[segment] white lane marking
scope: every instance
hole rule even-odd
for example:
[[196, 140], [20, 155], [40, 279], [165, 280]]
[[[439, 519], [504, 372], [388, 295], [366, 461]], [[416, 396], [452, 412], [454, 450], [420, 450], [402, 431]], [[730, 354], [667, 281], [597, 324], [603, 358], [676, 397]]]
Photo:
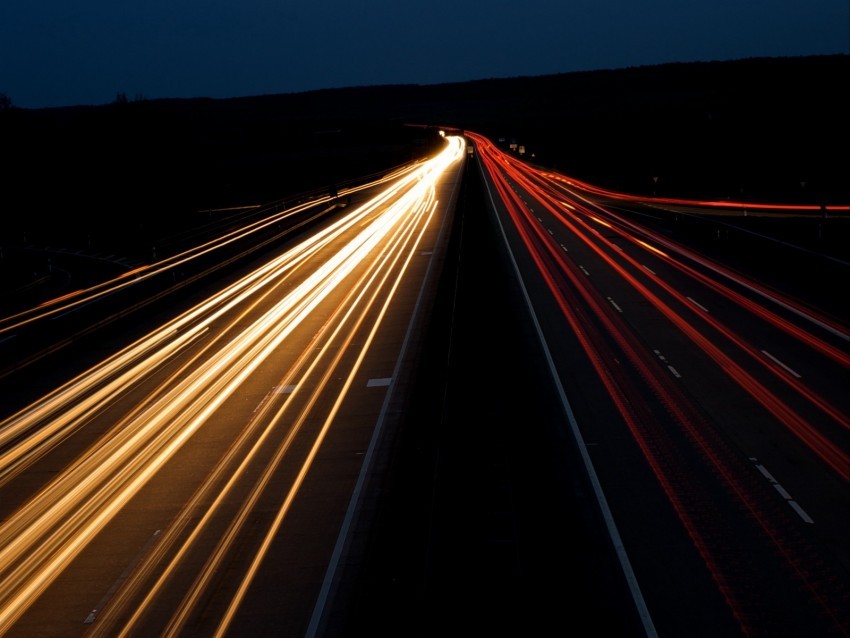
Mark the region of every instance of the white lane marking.
[[[387, 420], [387, 414], [394, 390], [390, 388], [387, 392], [371, 438], [343, 521], [315, 603], [308, 627], [304, 638], [315, 638], [319, 625], [326, 612], [328, 601], [330, 597], [331, 583], [337, 583], [337, 575], [343, 552], [343, 547], [348, 545], [347, 541], [355, 514], [360, 504], [367, 475], [371, 475], [370, 469]], [[422, 308], [426, 290], [434, 276], [432, 268], [434, 261], [430, 259], [418, 295], [394, 370], [397, 374], [406, 358], [418, 318], [423, 314]], [[445, 215], [440, 226], [437, 246], [443, 242], [448, 233], [448, 223], [449, 215]], [[455, 207], [460, 180], [456, 180], [448, 206]]]
[[547, 228], [547, 232], [552, 236], [554, 235], [554, 232], [550, 229]]
[[156, 530], [137, 554], [135, 558], [128, 564], [124, 571], [101, 599], [95, 608], [94, 607], [82, 623], [87, 624], [92, 624], [95, 620], [98, 613], [103, 609], [120, 585], [128, 578], [130, 574], [150, 547], [156, 540], [162, 530]]
[[662, 362], [667, 363], [667, 367], [673, 375], [677, 378], [681, 378], [681, 374], [677, 370], [677, 369], [668, 363], [666, 357], [662, 355], [658, 349], [654, 349], [653, 351], [656, 355]]
[[805, 512], [797, 502], [793, 500], [788, 501], [789, 504], [801, 518], [805, 522], [811, 524], [815, 523], [812, 518]]
[[779, 360], [768, 352], [762, 349], [762, 353], [764, 354], [792, 375], [797, 378], [801, 378], [801, 375]]
[[690, 297], [686, 297], [689, 301], [703, 311], [707, 313], [709, 312], [708, 309], [700, 304], [692, 298]]
[[787, 490], [778, 483], [775, 483], [774, 486], [775, 488], [783, 498], [783, 499], [788, 500], [793, 500]]
[[758, 463], [756, 457], [749, 457], [763, 476], [772, 484], [777, 491], [789, 505], [798, 515], [805, 522], [809, 524], [814, 524], [813, 520], [804, 510], [776, 480], [768, 470], [762, 465]]
[[568, 250], [566, 246], [562, 244], [560, 244], [561, 248], [566, 252], [568, 252]]
[[607, 298], [609, 302], [617, 311], [621, 313], [623, 312], [621, 308], [618, 305], [611, 297], [607, 297]]
[[650, 274], [655, 275], [657, 274], [651, 269], [648, 266], [644, 265], [643, 266]]
[[616, 244], [612, 244], [612, 246], [616, 249], [621, 252], [624, 252], [624, 250], [620, 245]]
[[[766, 468], [760, 464], [756, 464], [756, 468], [766, 477], [769, 482], [773, 483], [777, 482], [770, 472]], [[757, 458], [751, 457], [750, 461], [756, 462]]]
[[[568, 398], [563, 387], [548, 345], [543, 335], [542, 329], [521, 274], [515, 257], [510, 248], [504, 226], [498, 214], [498, 210], [492, 189], [485, 178], [490, 205], [501, 232], [501, 237], [505, 244], [540, 342], [543, 348], [550, 375], [554, 381], [568, 422], [570, 431], [578, 446], [585, 471], [589, 478], [607, 528], [608, 534], [612, 543], [622, 570], [638, 615], [643, 627], [646, 638], [657, 638], [658, 635], [653, 622], [620, 534], [589, 454], [583, 443], [583, 438]], [[482, 176], [486, 177], [483, 165], [479, 161], [479, 166]], [[307, 638], [313, 638], [312, 634], [308, 633]]]
[[374, 378], [367, 381], [367, 387], [382, 387], [389, 386], [391, 381], [391, 377], [386, 378]]
[[586, 267], [579, 265], [580, 269], [584, 272], [585, 275], [589, 276], [589, 272], [584, 268]]

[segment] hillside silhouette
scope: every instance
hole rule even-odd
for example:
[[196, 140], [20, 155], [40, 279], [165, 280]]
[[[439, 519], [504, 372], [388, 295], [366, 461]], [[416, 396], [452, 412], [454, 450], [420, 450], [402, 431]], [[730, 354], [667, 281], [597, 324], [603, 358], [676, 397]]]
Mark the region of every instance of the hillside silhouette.
[[120, 94], [112, 104], [42, 109], [0, 109], [3, 188], [0, 194], [0, 246], [7, 257], [23, 246], [54, 246], [147, 256], [157, 239], [208, 222], [212, 210], [255, 205], [325, 191], [431, 153], [441, 144], [436, 128], [444, 126], [477, 131], [505, 144], [514, 141], [525, 146], [527, 160], [603, 186], [635, 193], [701, 198], [829, 204], [850, 202], [846, 78], [850, 76], [850, 56], [839, 55], [674, 64], [432, 85], [398, 85], [345, 88], [228, 99], [127, 99]]

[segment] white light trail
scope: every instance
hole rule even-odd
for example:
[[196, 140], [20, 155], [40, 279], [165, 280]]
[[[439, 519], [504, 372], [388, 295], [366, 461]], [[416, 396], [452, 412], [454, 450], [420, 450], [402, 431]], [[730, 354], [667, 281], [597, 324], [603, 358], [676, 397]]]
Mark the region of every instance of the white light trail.
[[[381, 255], [381, 245], [408, 216], [433, 208], [433, 186], [447, 168], [463, 156], [462, 139], [449, 137], [446, 151], [402, 175], [375, 198], [302, 241], [283, 254], [18, 413], [0, 423], [0, 446], [7, 445], [0, 457], [0, 479], [11, 476], [78, 428], [85, 426], [97, 412], [149, 378], [164, 363], [186, 348], [199, 348], [192, 367], [185, 366], [179, 375], [173, 375], [133, 412], [122, 419], [74, 463], [0, 524], [0, 633], [6, 632], [36, 599], [113, 518], [190, 439], [241, 385], [331, 293], [347, 285], [356, 269]], [[228, 313], [281, 285], [288, 281], [287, 294], [247, 325], [227, 320]], [[229, 338], [213, 337], [216, 348], [198, 342], [200, 337], [211, 334], [227, 334]], [[353, 237], [330, 254], [328, 249], [353, 233]]]

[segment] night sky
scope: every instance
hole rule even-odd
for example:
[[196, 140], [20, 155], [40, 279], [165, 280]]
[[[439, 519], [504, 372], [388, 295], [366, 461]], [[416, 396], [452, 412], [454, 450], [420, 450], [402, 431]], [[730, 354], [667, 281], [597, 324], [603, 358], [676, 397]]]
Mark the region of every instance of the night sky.
[[848, 53], [850, 48], [850, 2], [846, 0], [716, 0], [693, 3], [679, 0], [491, 0], [487, 2], [462, 0], [344, 2], [339, 0], [296, 3], [273, 0], [1, 0], [0, 5], [0, 90], [15, 106], [27, 108], [109, 103], [120, 93], [131, 99], [202, 97], [220, 98], [308, 91], [313, 89], [392, 84], [429, 84], [683, 62]]

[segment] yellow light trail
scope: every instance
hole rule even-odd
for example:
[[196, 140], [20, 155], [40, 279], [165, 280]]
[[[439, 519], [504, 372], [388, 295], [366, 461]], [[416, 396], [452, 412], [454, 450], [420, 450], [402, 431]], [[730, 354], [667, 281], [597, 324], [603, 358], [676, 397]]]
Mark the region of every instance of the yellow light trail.
[[[273, 226], [295, 215], [333, 200], [332, 196], [324, 196], [287, 209], [272, 213], [262, 219], [182, 252], [164, 259], [138, 267], [86, 289], [77, 290], [43, 302], [33, 308], [0, 318], [0, 336], [28, 324], [58, 315], [166, 272], [248, 237], [257, 232]], [[396, 170], [380, 178], [359, 186], [341, 190], [339, 195], [348, 195], [392, 181], [396, 180], [421, 168], [417, 162]]]
[[[400, 174], [394, 184], [367, 203], [324, 228], [235, 283], [0, 424], [0, 446], [6, 445], [0, 460], [0, 481], [14, 475], [75, 430], [85, 425], [99, 409], [148, 379], [155, 369], [217, 327], [229, 311], [291, 278], [293, 284], [288, 293], [255, 321], [245, 326], [227, 325], [224, 330], [236, 333], [215, 352], [205, 347], [195, 358], [197, 366], [157, 390], [156, 395], [119, 422], [76, 461], [0, 525], [0, 633], [7, 631], [38, 597], [145, 484], [170, 460], [240, 386], [333, 291], [345, 285], [357, 268], [381, 253], [381, 245], [404, 219], [421, 217], [426, 206], [432, 207], [433, 186], [444, 171], [463, 155], [461, 138], [448, 138], [447, 150], [413, 170]], [[353, 238], [328, 256], [328, 248], [353, 231]]]

